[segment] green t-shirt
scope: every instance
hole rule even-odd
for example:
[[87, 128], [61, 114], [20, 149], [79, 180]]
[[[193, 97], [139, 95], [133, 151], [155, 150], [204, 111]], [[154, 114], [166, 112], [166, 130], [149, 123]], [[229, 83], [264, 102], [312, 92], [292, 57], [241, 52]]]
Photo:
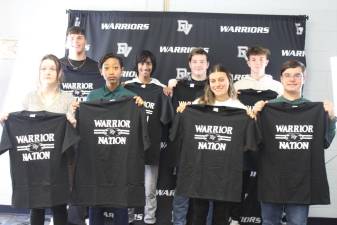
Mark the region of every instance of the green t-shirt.
[[285, 102], [293, 105], [300, 104], [305, 102], [309, 102], [309, 100], [302, 97], [298, 99], [292, 101], [287, 99], [282, 96], [278, 97], [275, 99], [270, 100], [267, 102], [272, 103], [276, 103]]
[[126, 89], [120, 85], [117, 88], [112, 91], [111, 91], [105, 86], [102, 87], [91, 91], [87, 97], [87, 101], [91, 101], [103, 99], [106, 100], [117, 99], [125, 97], [136, 96], [136, 94]]

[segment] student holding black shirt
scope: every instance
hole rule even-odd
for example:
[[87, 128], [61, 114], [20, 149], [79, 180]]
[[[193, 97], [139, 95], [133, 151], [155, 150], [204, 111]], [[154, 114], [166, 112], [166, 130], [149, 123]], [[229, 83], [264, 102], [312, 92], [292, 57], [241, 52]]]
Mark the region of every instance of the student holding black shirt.
[[307, 224], [309, 206], [315, 204], [330, 204], [329, 190], [325, 168], [324, 157], [324, 149], [329, 146], [335, 135], [336, 124], [336, 119], [332, 103], [328, 101], [321, 103], [314, 103], [302, 97], [302, 89], [306, 76], [304, 64], [295, 60], [291, 60], [284, 63], [281, 68], [280, 74], [281, 82], [284, 88], [283, 95], [273, 100], [268, 101], [260, 101], [255, 104], [254, 111], [258, 112], [258, 120], [264, 137], [263, 144], [259, 157], [258, 171], [260, 175], [258, 181], [258, 186], [259, 200], [261, 201], [262, 221], [262, 225], [274, 225], [279, 224], [284, 208], [287, 218], [287, 224], [294, 225], [303, 225]]

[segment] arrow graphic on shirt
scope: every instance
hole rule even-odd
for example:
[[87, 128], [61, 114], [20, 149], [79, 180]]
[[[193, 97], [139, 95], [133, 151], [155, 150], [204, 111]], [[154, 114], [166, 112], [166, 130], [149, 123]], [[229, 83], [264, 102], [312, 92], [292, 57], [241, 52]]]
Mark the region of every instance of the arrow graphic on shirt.
[[306, 135], [295, 133], [289, 133], [287, 134], [277, 134], [275, 135], [275, 139], [280, 140], [289, 140], [287, 141], [294, 140], [311, 140], [313, 136], [314, 135]]
[[111, 136], [128, 135], [130, 134], [130, 131], [128, 130], [116, 128], [108, 128], [104, 129], [94, 129], [94, 134], [101, 134]]
[[36, 143], [32, 143], [28, 145], [25, 145], [17, 146], [17, 150], [18, 152], [23, 151], [38, 151], [46, 149], [52, 149], [54, 148], [54, 144], [48, 144]]
[[195, 134], [194, 137], [194, 139], [199, 140], [203, 140], [215, 142], [220, 141], [231, 141], [231, 137], [229, 136], [224, 136], [216, 134]]

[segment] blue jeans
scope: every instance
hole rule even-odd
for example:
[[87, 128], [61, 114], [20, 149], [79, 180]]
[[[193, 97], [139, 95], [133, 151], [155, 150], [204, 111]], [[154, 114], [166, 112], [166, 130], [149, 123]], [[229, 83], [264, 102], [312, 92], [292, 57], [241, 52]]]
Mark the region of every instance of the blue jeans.
[[114, 225], [128, 225], [128, 209], [126, 208], [112, 208], [94, 207], [90, 207], [89, 210], [89, 225], [104, 225], [104, 216], [103, 214], [105, 210], [108, 210], [109, 212], [113, 212], [114, 216], [113, 215]]
[[282, 217], [283, 208], [285, 212], [287, 220], [287, 225], [307, 225], [307, 221], [309, 208], [309, 205], [299, 204], [285, 204], [267, 203], [261, 202], [261, 203], [262, 225], [279, 225]]
[[207, 218], [206, 225], [210, 225], [212, 224], [213, 216], [214, 205], [213, 201], [210, 201], [209, 204], [209, 208]]
[[186, 218], [188, 210], [189, 204], [189, 198], [184, 196], [182, 196], [175, 194], [173, 200], [173, 224], [176, 225], [185, 225], [186, 223]]
[[[173, 200], [173, 225], [185, 225], [187, 222], [187, 216], [189, 205], [189, 198], [184, 196], [176, 195], [175, 193]], [[207, 225], [211, 225], [212, 224], [213, 214], [213, 203], [211, 200], [209, 203], [209, 208], [207, 218]]]

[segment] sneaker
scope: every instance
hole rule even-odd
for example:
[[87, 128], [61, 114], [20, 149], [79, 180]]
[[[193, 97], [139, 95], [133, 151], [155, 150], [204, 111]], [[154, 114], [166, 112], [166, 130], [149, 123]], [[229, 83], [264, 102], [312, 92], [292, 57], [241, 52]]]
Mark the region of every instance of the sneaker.
[[231, 220], [231, 221], [230, 225], [240, 225], [238, 221], [236, 220]]

